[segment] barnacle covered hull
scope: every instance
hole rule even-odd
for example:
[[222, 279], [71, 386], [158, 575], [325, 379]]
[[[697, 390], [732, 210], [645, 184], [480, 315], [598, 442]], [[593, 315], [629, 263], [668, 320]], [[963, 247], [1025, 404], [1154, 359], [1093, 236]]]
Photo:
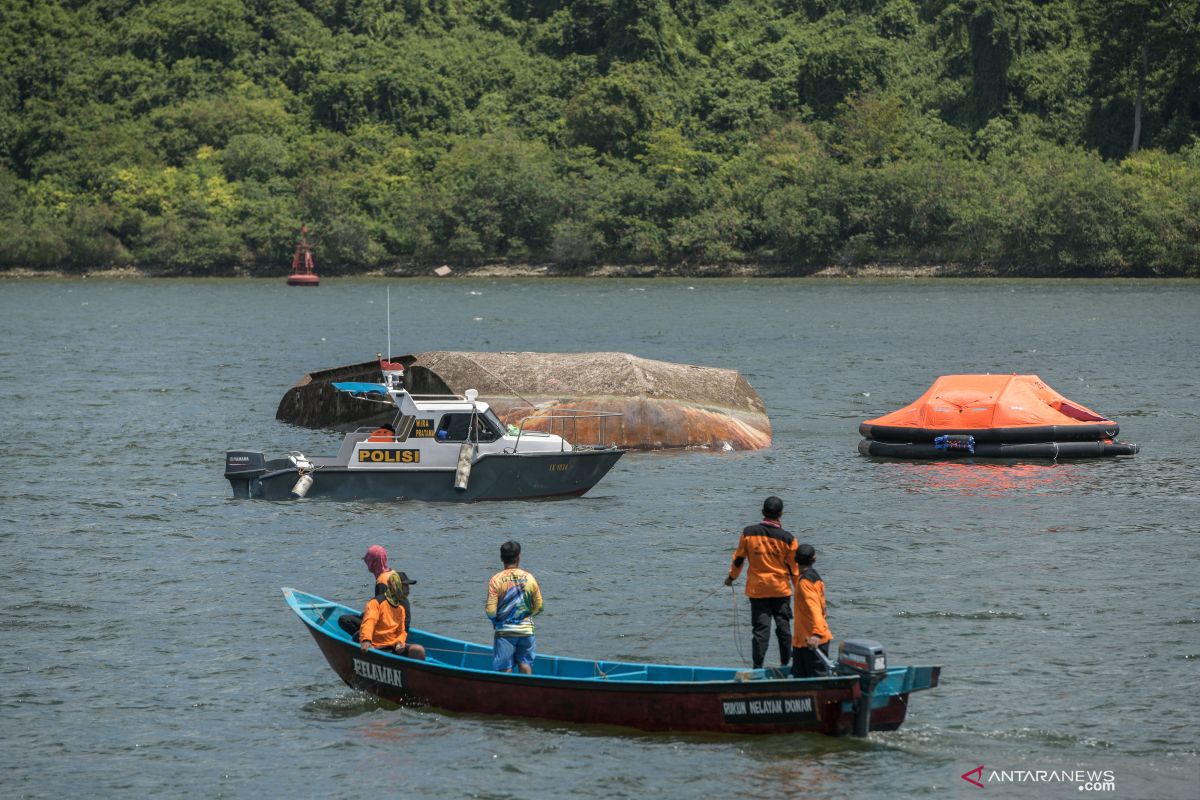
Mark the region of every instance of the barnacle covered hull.
[[[647, 450], [702, 447], [753, 451], [771, 446], [771, 425], [761, 398], [737, 371], [644, 359], [624, 353], [596, 353], [466, 352], [434, 351], [392, 359], [404, 363], [408, 388], [414, 395], [458, 393], [474, 387], [506, 423], [555, 432], [574, 441], [602, 441], [622, 448]], [[310, 373], [287, 392], [279, 404], [277, 419], [311, 428], [350, 429], [383, 421], [386, 410], [368, 398], [351, 397], [332, 388], [332, 381], [379, 381], [378, 361]], [[570, 417], [569, 411], [615, 412], [619, 417]]]

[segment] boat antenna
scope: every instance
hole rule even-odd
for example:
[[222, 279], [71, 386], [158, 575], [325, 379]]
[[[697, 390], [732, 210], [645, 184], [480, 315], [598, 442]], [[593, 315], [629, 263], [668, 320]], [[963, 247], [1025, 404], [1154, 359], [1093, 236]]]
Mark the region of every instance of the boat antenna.
[[387, 347], [388, 361], [391, 362], [391, 341], [390, 318], [390, 286], [386, 286], [387, 292], [386, 291], [387, 302], [386, 306], [387, 322]]

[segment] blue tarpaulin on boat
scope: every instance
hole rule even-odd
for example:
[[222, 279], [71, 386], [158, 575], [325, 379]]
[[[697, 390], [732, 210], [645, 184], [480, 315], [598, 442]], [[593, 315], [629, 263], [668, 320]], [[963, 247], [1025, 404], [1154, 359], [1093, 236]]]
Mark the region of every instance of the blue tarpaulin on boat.
[[364, 396], [368, 394], [376, 394], [387, 395], [387, 387], [381, 384], [366, 382], [333, 382], [334, 388], [340, 391], [344, 391], [356, 396]]

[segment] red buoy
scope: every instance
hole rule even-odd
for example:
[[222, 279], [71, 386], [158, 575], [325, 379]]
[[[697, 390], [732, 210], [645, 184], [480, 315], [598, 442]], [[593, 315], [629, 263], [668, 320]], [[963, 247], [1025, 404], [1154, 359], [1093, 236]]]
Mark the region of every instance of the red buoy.
[[307, 242], [306, 235], [308, 230], [306, 225], [302, 225], [300, 232], [300, 238], [294, 254], [291, 273], [287, 279], [287, 284], [293, 286], [319, 286], [319, 276], [315, 274], [315, 266], [311, 248]]

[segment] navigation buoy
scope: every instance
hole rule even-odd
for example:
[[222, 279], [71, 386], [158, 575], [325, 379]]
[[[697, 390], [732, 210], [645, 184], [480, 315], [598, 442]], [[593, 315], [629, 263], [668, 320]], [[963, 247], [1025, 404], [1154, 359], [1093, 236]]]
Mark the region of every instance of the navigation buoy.
[[308, 230], [306, 225], [302, 225], [300, 232], [300, 239], [297, 244], [293, 259], [291, 273], [287, 279], [287, 284], [293, 286], [319, 286], [319, 277], [315, 272], [315, 265], [311, 249], [306, 238]]

